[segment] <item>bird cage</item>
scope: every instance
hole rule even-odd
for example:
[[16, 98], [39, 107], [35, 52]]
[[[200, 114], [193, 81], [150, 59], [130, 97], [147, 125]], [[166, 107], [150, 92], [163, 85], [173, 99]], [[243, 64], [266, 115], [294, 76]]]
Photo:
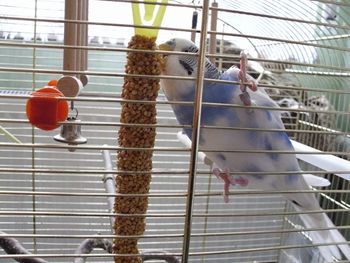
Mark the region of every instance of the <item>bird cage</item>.
[[[337, 245], [342, 248], [339, 258], [331, 257], [333, 262], [350, 262], [347, 254], [349, 233], [350, 117], [349, 17], [350, 3], [346, 0], [327, 1], [319, 0], [249, 0], [183, 1], [69, 0], [1, 0], [0, 5], [0, 244], [0, 262], [76, 262], [209, 262], [277, 262], [325, 263], [331, 260], [325, 258], [324, 251]], [[265, 110], [279, 113], [294, 149], [289, 155], [297, 160], [302, 170], [296, 174], [308, 183], [308, 189], [287, 189], [250, 187], [249, 182], [233, 183], [213, 170], [222, 173], [226, 167], [217, 167], [201, 142], [200, 134], [207, 124], [201, 123], [201, 115], [208, 103], [202, 95], [209, 76], [205, 75], [206, 58], [215, 66], [219, 75], [235, 66], [253, 76], [240, 82], [253, 81], [275, 102], [264, 105], [240, 105], [218, 101], [213, 107], [232, 107], [254, 112]], [[200, 70], [191, 76], [170, 75], [164, 71], [164, 58], [185, 53], [159, 49], [157, 45], [173, 38], [191, 39], [199, 49], [192, 55]], [[195, 101], [167, 100], [158, 80], [182, 80], [197, 83]], [[314, 194], [321, 209], [300, 211], [297, 203], [283, 197], [291, 195]], [[173, 105], [191, 105], [197, 114], [189, 125], [178, 122], [173, 109]], [[325, 212], [334, 226], [326, 228], [306, 224], [300, 217]], [[143, 162], [136, 159], [121, 164], [122, 155], [132, 151], [149, 156], [147, 170], [130, 168]], [[132, 80], [136, 78], [147, 86], [153, 85], [153, 92], [140, 98]], [[314, 239], [312, 233], [327, 230], [341, 233], [331, 241]], [[149, 47], [133, 36], [140, 32], [153, 34], [153, 45]], [[138, 110], [139, 119], [128, 122], [132, 105], [146, 105], [147, 110]], [[226, 152], [246, 153], [239, 148], [225, 149], [211, 149], [223, 160]], [[276, 127], [264, 128], [240, 127], [252, 133], [276, 131]], [[143, 192], [122, 192], [132, 179]], [[130, 69], [147, 56], [147, 67], [134, 71]], [[270, 178], [284, 176], [292, 171], [275, 169]], [[142, 132], [149, 132], [136, 142], [125, 137]], [[233, 130], [240, 128], [215, 125], [210, 129]], [[250, 173], [258, 179], [266, 176], [257, 170]], [[192, 132], [193, 143], [182, 131]], [[283, 153], [271, 147], [272, 156]], [[237, 174], [244, 176], [247, 172], [237, 170]], [[231, 81], [229, 85], [236, 86], [241, 83]], [[44, 125], [40, 122], [50, 114]], [[146, 71], [153, 66], [155, 72]]]

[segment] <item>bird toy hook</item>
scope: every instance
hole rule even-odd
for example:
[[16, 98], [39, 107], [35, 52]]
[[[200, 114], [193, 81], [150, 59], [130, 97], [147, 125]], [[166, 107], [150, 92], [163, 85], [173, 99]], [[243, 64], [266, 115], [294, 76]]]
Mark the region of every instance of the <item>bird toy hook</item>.
[[[144, 2], [144, 15], [142, 20], [140, 8], [141, 2], [135, 3], [133, 1], [132, 6], [133, 17], [135, 28], [135, 35], [141, 35], [151, 37], [157, 37], [159, 29], [157, 28], [142, 28], [137, 26], [145, 26], [144, 21], [151, 23], [150, 27], [159, 27], [161, 24], [165, 13], [166, 7], [168, 0], [161, 0], [158, 8], [158, 12], [154, 15], [156, 6], [158, 2], [157, 0], [149, 0]], [[153, 18], [153, 24], [151, 22]]]

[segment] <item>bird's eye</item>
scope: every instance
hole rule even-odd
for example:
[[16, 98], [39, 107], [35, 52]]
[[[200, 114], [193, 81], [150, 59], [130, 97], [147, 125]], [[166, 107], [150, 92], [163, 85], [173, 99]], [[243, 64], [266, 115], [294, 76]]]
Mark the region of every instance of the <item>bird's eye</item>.
[[197, 53], [198, 52], [198, 48], [195, 46], [190, 46], [182, 50], [182, 52], [193, 53]]
[[195, 46], [190, 46], [188, 47], [187, 47], [181, 51], [185, 52], [192, 53], [197, 53], [198, 52], [198, 48]]

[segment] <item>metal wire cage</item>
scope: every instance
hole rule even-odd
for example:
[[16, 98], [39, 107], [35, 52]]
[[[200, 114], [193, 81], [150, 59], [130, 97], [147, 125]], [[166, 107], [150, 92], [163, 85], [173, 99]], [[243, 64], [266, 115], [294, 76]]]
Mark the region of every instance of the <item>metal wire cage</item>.
[[[1, 0], [0, 5], [0, 230], [0, 262], [114, 262], [109, 243], [114, 237], [111, 226], [114, 215], [112, 209], [115, 194], [110, 183], [118, 173], [114, 163], [118, 149], [117, 132], [120, 127], [121, 94], [127, 52], [126, 43], [133, 34], [131, 11], [131, 1], [68, 0]], [[349, 240], [349, 185], [350, 113], [349, 21], [350, 5], [346, 0], [331, 1], [315, 0], [255, 0], [217, 1], [169, 1], [164, 22], [159, 31], [159, 41], [178, 36], [194, 40], [199, 46], [199, 61], [206, 55], [222, 70], [238, 64], [241, 50], [248, 50], [248, 71], [281, 107], [282, 118], [290, 138], [298, 142], [297, 157], [305, 173], [329, 179], [331, 186], [312, 188], [319, 198], [320, 204], [347, 240]], [[196, 161], [200, 150], [195, 143], [192, 148], [187, 148], [178, 141], [177, 134], [183, 127], [177, 123], [169, 103], [161, 92], [157, 99], [157, 134], [153, 157], [152, 181], [146, 218], [147, 228], [139, 243], [144, 262], [325, 262], [311, 242], [307, 232], [293, 207], [283, 199], [280, 192], [231, 187], [230, 203], [223, 203], [222, 182], [211, 175], [211, 168], [202, 161]], [[75, 145], [63, 144], [52, 139], [60, 130], [43, 131], [31, 126], [25, 114], [25, 105], [34, 90], [44, 86], [49, 80], [72, 74], [88, 76], [88, 82], [78, 97], [68, 97], [78, 111], [83, 136], [88, 140], [87, 144]], [[195, 82], [202, 84], [205, 77], [200, 73]], [[200, 129], [199, 123], [193, 123], [193, 129]], [[72, 32], [68, 30], [69, 25], [76, 25]], [[177, 78], [163, 75], [159, 78]]]

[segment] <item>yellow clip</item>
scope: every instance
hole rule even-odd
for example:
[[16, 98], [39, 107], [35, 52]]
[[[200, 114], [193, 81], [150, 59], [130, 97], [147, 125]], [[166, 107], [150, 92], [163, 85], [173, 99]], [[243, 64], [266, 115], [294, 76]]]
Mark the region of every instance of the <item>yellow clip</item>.
[[[152, 23], [151, 27], [159, 27], [161, 24], [165, 13], [166, 7], [168, 0], [162, 0], [159, 2], [163, 5], [159, 5], [159, 9], [158, 12], [155, 17], [154, 16], [154, 13], [155, 8], [157, 0], [148, 0], [144, 2], [145, 13], [144, 11], [144, 20], [148, 22], [150, 22], [152, 19], [154, 17], [153, 23]], [[143, 25], [140, 13], [140, 4], [142, 3], [132, 3], [132, 7], [134, 23], [135, 26], [143, 26]], [[158, 29], [145, 28], [141, 28], [135, 27], [135, 34], [140, 35], [151, 37], [157, 37], [158, 33]], [[146, 4], [149, 3], [151, 4]]]

